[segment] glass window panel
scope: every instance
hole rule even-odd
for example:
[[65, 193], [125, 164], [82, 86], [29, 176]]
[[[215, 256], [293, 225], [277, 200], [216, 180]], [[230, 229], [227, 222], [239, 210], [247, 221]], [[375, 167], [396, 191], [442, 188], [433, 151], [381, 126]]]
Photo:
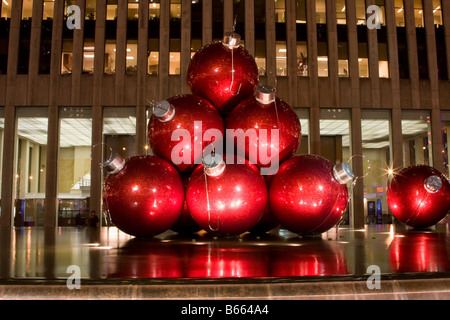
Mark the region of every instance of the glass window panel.
[[106, 14], [107, 20], [116, 20], [117, 18], [117, 9], [118, 11], [117, 1], [113, 0], [107, 0], [107, 7]]
[[277, 41], [276, 44], [276, 68], [277, 66], [276, 72], [277, 76], [287, 76], [287, 54], [286, 41]]
[[285, 16], [286, 12], [285, 7], [285, 0], [279, 0], [275, 1], [275, 21], [280, 23], [284, 23], [286, 18]]
[[[320, 109], [320, 132], [321, 156], [336, 164], [348, 161], [352, 154], [351, 150], [350, 129], [350, 109]], [[344, 214], [343, 224], [349, 224], [349, 206]]]
[[442, 111], [441, 116], [442, 116], [443, 132], [442, 130], [443, 136], [443, 144], [444, 162], [444, 166], [446, 170], [445, 174], [449, 177], [450, 177], [450, 150], [449, 146], [450, 138], [450, 111]]
[[6, 1], [4, 1], [2, 0], [1, 5], [1, 18], [8, 19], [12, 18], [11, 17], [11, 6], [12, 0]]
[[346, 24], [346, 0], [336, 0], [336, 12], [337, 24]]
[[389, 68], [388, 53], [388, 49], [387, 44], [383, 43], [379, 43], [378, 45], [379, 53], [378, 51], [379, 63], [379, 77], [382, 78], [389, 78]]
[[338, 43], [338, 75], [341, 77], [349, 77], [348, 55], [348, 46], [347, 42], [342, 42]]
[[433, 0], [433, 8], [434, 24], [438, 26], [441, 26], [443, 23], [442, 19], [442, 15], [441, 0]]
[[86, 0], [85, 11], [85, 19], [88, 20], [96, 20], [96, 0]]
[[300, 123], [301, 127], [301, 138], [300, 145], [296, 152], [296, 155], [305, 154], [309, 154], [309, 122], [310, 124], [309, 117], [309, 109], [303, 108], [294, 108], [294, 110], [299, 118]]
[[[385, 4], [385, 0], [376, 0], [375, 3], [380, 9], [380, 16], [379, 14], [380, 23], [382, 26], [386, 26]], [[389, 0], [391, 1], [393, 0]]]
[[179, 39], [170, 39], [169, 50], [169, 59], [170, 57], [169, 64], [169, 74], [172, 75], [179, 75], [181, 66], [180, 61], [180, 54], [181, 40]]
[[414, 0], [414, 10], [415, 22], [415, 26], [419, 28], [423, 28], [424, 26], [424, 19], [423, 8], [423, 4], [422, 0]]
[[329, 72], [328, 71], [328, 43], [322, 41], [317, 43], [318, 49], [318, 59], [317, 57], [318, 63], [318, 76], [321, 77], [328, 77]]
[[92, 74], [94, 69], [94, 49], [95, 49], [94, 45], [95, 45], [93, 40], [85, 40], [84, 42], [83, 55], [83, 72]]
[[[27, 20], [32, 18], [32, 12], [33, 4], [33, 0], [22, 0], [22, 20]], [[4, 0], [3, 2], [5, 2]], [[12, 3], [12, 0], [11, 1]]]
[[92, 133], [92, 112], [91, 108], [85, 107], [60, 107], [60, 127], [58, 161], [58, 179], [57, 188], [59, 205], [58, 214], [58, 226], [74, 225], [74, 218], [80, 212], [85, 219], [90, 211], [89, 204], [91, 175], [91, 155]]
[[149, 20], [159, 20], [160, 14], [160, 0], [150, 0], [149, 3]]
[[356, 14], [357, 24], [360, 25], [366, 25], [366, 7], [365, 0], [355, 0], [356, 2]]
[[258, 69], [258, 73], [263, 76], [266, 75], [266, 41], [264, 40], [256, 40], [255, 43], [255, 59]]
[[367, 43], [359, 43], [359, 49], [358, 53], [359, 57], [358, 58], [359, 72], [359, 76], [362, 78], [368, 78], [369, 76], [369, 65], [368, 56]]
[[181, 18], [181, 0], [170, 0], [170, 16], [172, 20], [180, 20]]
[[390, 136], [391, 128], [391, 116], [390, 111], [382, 110], [363, 110], [361, 124], [363, 157], [370, 162], [370, 171], [364, 166], [364, 174], [366, 174], [363, 180], [364, 186], [364, 208], [366, 224], [377, 224], [377, 216], [368, 215], [368, 205], [373, 205], [381, 208], [382, 216], [382, 221], [392, 221], [392, 215], [388, 208], [386, 197], [386, 192], [388, 177], [388, 170], [392, 167], [391, 144]]
[[14, 224], [16, 227], [27, 226], [43, 226], [44, 216], [45, 183], [46, 171], [46, 154], [48, 122], [48, 115], [46, 107], [19, 107], [16, 112], [17, 124], [17, 128], [15, 141], [16, 147], [15, 197], [14, 210]]
[[404, 9], [403, 0], [395, 0], [395, 10], [396, 22], [396, 26], [400, 27], [404, 27], [405, 26]]
[[133, 74], [137, 73], [137, 40], [128, 40], [127, 42], [126, 55], [126, 73]]
[[148, 74], [155, 75], [159, 74], [158, 73], [159, 65], [159, 40], [157, 39], [149, 39], [148, 44]]
[[104, 152], [104, 160], [109, 156], [109, 148], [113, 149], [113, 152], [117, 153], [126, 159], [137, 154], [135, 141], [136, 131], [136, 116], [135, 107], [105, 107], [103, 113], [103, 142], [105, 143]]
[[115, 67], [116, 47], [116, 40], [106, 40], [105, 46], [105, 50], [104, 73], [107, 74], [114, 74], [115, 72]]
[[404, 167], [419, 164], [432, 165], [432, 155], [431, 132], [431, 128], [430, 115], [429, 111], [423, 110], [424, 111], [402, 110], [402, 127], [403, 149], [403, 162]]
[[67, 74], [72, 73], [72, 55], [73, 43], [73, 39], [63, 39], [62, 48], [61, 70], [61, 74]]
[[305, 0], [296, 0], [296, 23], [302, 23], [306, 24], [306, 5]]
[[308, 76], [308, 69], [307, 48], [307, 42], [297, 42], [297, 75], [300, 76]]
[[316, 0], [316, 23], [321, 24], [326, 24], [326, 0]]
[[139, 3], [134, 0], [128, 0], [128, 20], [138, 20], [139, 7]]

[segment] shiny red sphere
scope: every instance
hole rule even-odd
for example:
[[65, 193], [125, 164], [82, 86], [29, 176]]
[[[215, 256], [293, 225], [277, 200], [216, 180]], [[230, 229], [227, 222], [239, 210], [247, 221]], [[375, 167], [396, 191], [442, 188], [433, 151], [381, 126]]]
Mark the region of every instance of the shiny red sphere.
[[[263, 215], [260, 220], [250, 231], [251, 233], [258, 234], [262, 234], [272, 230], [273, 229], [279, 226], [279, 222], [275, 216], [272, 212], [269, 201], [267, 201], [267, 204]], [[266, 176], [268, 175], [264, 176], [264, 177], [268, 191], [270, 188], [270, 181], [272, 177], [273, 176]]]
[[[227, 139], [235, 139], [234, 145], [235, 145], [239, 154], [243, 155], [253, 163], [261, 167], [269, 167], [278, 156], [277, 165], [294, 155], [300, 145], [301, 137], [301, 126], [298, 116], [288, 104], [277, 97], [274, 103], [262, 104], [254, 96], [245, 100], [233, 109], [226, 121]], [[238, 129], [242, 129], [242, 132], [255, 133], [256, 140], [248, 139], [238, 139], [234, 138]], [[278, 140], [271, 136], [272, 130], [277, 130], [278, 134]], [[249, 157], [253, 154], [257, 157], [255, 162]]]
[[[436, 169], [426, 165], [415, 165], [403, 169], [395, 175], [389, 184], [387, 192], [387, 200], [389, 208], [393, 215], [399, 220], [407, 225], [412, 227], [423, 228], [429, 227], [434, 225], [444, 218], [450, 209], [450, 185], [446, 177]], [[427, 191], [425, 184], [425, 180], [432, 176], [438, 176], [442, 183], [442, 187], [435, 193]]]
[[[264, 179], [260, 174], [258, 168], [246, 160], [244, 164], [240, 164], [234, 161], [235, 164], [227, 163], [225, 169], [222, 174], [216, 177], [209, 176], [204, 173], [203, 165], [201, 165], [194, 170], [189, 181], [186, 193], [186, 198], [191, 215], [198, 225], [211, 234], [219, 236], [227, 236], [238, 235], [247, 231], [257, 224], [263, 214], [267, 204], [267, 198], [268, 194]], [[208, 199], [210, 208], [208, 211]]]
[[272, 211], [283, 227], [295, 233], [302, 234], [316, 234], [324, 232], [331, 228], [339, 221], [347, 207], [348, 199], [348, 193], [347, 186], [338, 182], [333, 175], [333, 164], [325, 158], [315, 155], [300, 155], [287, 160], [281, 165], [278, 172], [271, 180], [269, 195], [269, 200]]
[[144, 237], [157, 235], [169, 229], [179, 217], [184, 203], [184, 189], [182, 181], [178, 172], [170, 163], [156, 156], [135, 156], [128, 159], [122, 169], [117, 173], [109, 175], [105, 182], [105, 195], [106, 205], [113, 223], [118, 228], [125, 233], [136, 236]]
[[[200, 97], [193, 95], [179, 95], [166, 100], [175, 108], [175, 115], [172, 120], [166, 122], [162, 122], [154, 115], [151, 116], [148, 127], [148, 137], [150, 145], [154, 154], [172, 163], [180, 172], [191, 172], [196, 165], [201, 163], [202, 157], [202, 150], [211, 143], [208, 138], [203, 139], [205, 132], [209, 129], [216, 129], [221, 132], [220, 139], [224, 134], [224, 125], [220, 114], [210, 102]], [[189, 134], [186, 139], [182, 138], [172, 142], [172, 135], [176, 130], [185, 130]], [[176, 158], [181, 159], [180, 161], [176, 162]], [[174, 150], [174, 155], [171, 154]], [[201, 122], [196, 124], [194, 122]]]
[[192, 58], [187, 71], [187, 81], [193, 94], [203, 97], [209, 101], [222, 113], [226, 113], [244, 99], [253, 95], [259, 80], [257, 65], [252, 55], [245, 49], [241, 46], [235, 49], [230, 49], [221, 42], [216, 42], [205, 46], [198, 51]]

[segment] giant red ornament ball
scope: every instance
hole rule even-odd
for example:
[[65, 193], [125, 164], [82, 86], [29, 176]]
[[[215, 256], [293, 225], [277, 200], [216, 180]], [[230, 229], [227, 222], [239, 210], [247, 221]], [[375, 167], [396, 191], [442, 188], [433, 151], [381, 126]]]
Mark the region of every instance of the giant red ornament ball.
[[393, 215], [399, 220], [409, 226], [419, 228], [426, 228], [434, 225], [446, 216], [450, 208], [450, 185], [446, 177], [436, 169], [426, 165], [415, 165], [403, 169], [394, 176], [389, 184], [387, 192], [387, 200], [389, 208]]
[[[249, 139], [239, 139], [235, 143], [238, 153], [243, 155], [253, 163], [257, 164], [260, 167], [269, 167], [272, 162], [282, 163], [287, 159], [293, 156], [299, 147], [301, 139], [301, 126], [298, 116], [286, 102], [280, 99], [275, 97], [275, 89], [268, 87], [259, 86], [256, 91], [255, 95], [245, 100], [233, 109], [226, 121], [226, 129], [234, 129], [232, 130], [227, 130], [227, 139], [234, 139], [239, 129], [249, 133]], [[272, 130], [277, 130], [278, 140], [273, 135]], [[254, 132], [254, 136], [250, 135]]]
[[244, 99], [253, 95], [259, 79], [257, 65], [252, 55], [245, 49], [239, 45], [240, 36], [235, 33], [230, 33], [225, 36], [223, 41], [209, 44], [201, 48], [193, 57], [190, 62], [187, 73], [187, 81], [193, 94], [203, 97], [209, 101], [223, 114], [227, 112]]
[[236, 158], [233, 164], [227, 163], [226, 159], [209, 164], [202, 164], [195, 169], [190, 178], [186, 192], [186, 199], [192, 216], [199, 226], [212, 235], [221, 236], [231, 236], [238, 235], [247, 231], [257, 224], [263, 214], [267, 204], [267, 189], [264, 180], [257, 167], [246, 160], [244, 164], [238, 164]]
[[334, 171], [335, 166], [325, 158], [315, 155], [300, 155], [287, 160], [281, 165], [278, 172], [272, 179], [270, 184], [269, 199], [271, 210], [282, 226], [292, 232], [304, 235], [313, 234], [318, 234], [327, 231], [339, 221], [343, 214], [347, 206], [348, 200], [348, 191], [345, 182], [349, 181], [351, 177], [347, 177], [347, 181], [337, 181]]
[[[148, 127], [148, 137], [150, 145], [154, 154], [172, 163], [180, 172], [191, 172], [196, 165], [201, 163], [203, 149], [211, 143], [208, 138], [203, 139], [206, 131], [210, 129], [217, 129], [221, 139], [224, 133], [224, 128], [223, 121], [219, 113], [211, 103], [200, 97], [188, 94], [175, 96], [160, 102], [155, 106], [154, 111], [150, 119]], [[181, 134], [184, 129], [189, 134], [186, 138], [172, 139], [172, 134], [178, 129]], [[173, 160], [179, 157], [178, 163]], [[175, 151], [175, 157], [171, 154]], [[210, 140], [215, 141], [214, 137]]]
[[135, 156], [125, 160], [117, 155], [103, 164], [109, 173], [105, 183], [105, 202], [112, 221], [117, 228], [128, 234], [141, 237], [153, 236], [168, 230], [178, 218], [183, 207], [184, 199], [184, 189], [182, 181], [178, 172], [170, 163], [156, 156]]

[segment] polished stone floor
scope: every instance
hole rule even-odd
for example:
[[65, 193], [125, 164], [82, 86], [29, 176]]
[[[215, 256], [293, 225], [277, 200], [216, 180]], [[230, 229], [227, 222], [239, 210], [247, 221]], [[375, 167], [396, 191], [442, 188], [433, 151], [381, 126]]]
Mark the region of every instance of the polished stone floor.
[[[357, 281], [365, 286], [366, 279], [375, 271], [379, 270], [383, 280], [421, 280], [427, 282], [450, 278], [450, 223], [445, 221], [428, 230], [413, 230], [401, 225], [371, 225], [358, 230], [343, 227], [333, 229], [316, 237], [300, 237], [283, 229], [277, 229], [263, 236], [247, 234], [231, 238], [214, 238], [205, 233], [183, 236], [169, 231], [150, 239], [138, 239], [130, 236], [113, 227], [93, 228], [62, 227], [54, 228], [25, 227], [0, 229], [0, 285], [60, 284], [73, 274], [73, 266], [77, 267], [83, 284], [100, 285], [120, 284], [171, 285], [179, 286], [197, 284], [241, 284], [269, 284], [310, 283], [340, 281]], [[450, 293], [447, 282], [441, 292]]]

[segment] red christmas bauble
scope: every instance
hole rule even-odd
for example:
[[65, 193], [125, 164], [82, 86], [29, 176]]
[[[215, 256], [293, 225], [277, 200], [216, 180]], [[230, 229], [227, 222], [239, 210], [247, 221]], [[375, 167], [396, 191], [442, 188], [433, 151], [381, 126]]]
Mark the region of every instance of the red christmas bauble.
[[[186, 199], [185, 198], [183, 209], [179, 217], [175, 223], [170, 229], [181, 234], [191, 234], [203, 230], [198, 225], [193, 219], [188, 208]], [[189, 179], [189, 175], [185, 174], [180, 174], [183, 181], [185, 189], [186, 190]]]
[[407, 234], [396, 234], [394, 239], [390, 245], [389, 249], [390, 265], [391, 271], [400, 273], [413, 272], [448, 272], [450, 269], [450, 261], [447, 254], [447, 236], [436, 233], [409, 233]]
[[[234, 144], [237, 148], [238, 154], [244, 156], [252, 162], [260, 167], [268, 167], [276, 161], [276, 165], [283, 162], [294, 155], [300, 145], [301, 137], [301, 125], [298, 117], [291, 107], [284, 101], [275, 97], [275, 90], [262, 87], [258, 87], [255, 95], [245, 100], [233, 109], [226, 121], [227, 139], [235, 140]], [[246, 133], [250, 139], [239, 138], [237, 132]]]
[[444, 218], [450, 209], [450, 185], [446, 177], [436, 169], [426, 165], [415, 165], [403, 169], [393, 177], [389, 184], [387, 192], [387, 201], [390, 210], [395, 217], [402, 222], [411, 227], [424, 228], [434, 225]]
[[212, 245], [204, 246], [197, 245], [193, 246], [189, 255], [189, 259], [186, 264], [186, 276], [190, 278], [213, 278], [268, 277], [268, 262], [267, 251], [262, 248], [256, 248], [217, 243]]
[[203, 164], [196, 168], [192, 174], [187, 187], [186, 196], [187, 203], [192, 216], [199, 226], [209, 233], [218, 236], [227, 236], [238, 235], [247, 231], [257, 224], [264, 212], [267, 202], [267, 189], [264, 181], [257, 167], [246, 160], [242, 159], [246, 163], [240, 164], [233, 156], [228, 157], [235, 159], [234, 164], [227, 160], [220, 162], [215, 168], [207, 167]]
[[[179, 95], [158, 103], [155, 107], [148, 126], [148, 136], [149, 142], [154, 154], [172, 163], [180, 172], [191, 172], [196, 165], [201, 163], [203, 149], [214, 141], [218, 142], [216, 138], [222, 139], [224, 132], [224, 128], [223, 121], [219, 113], [211, 103], [200, 97], [193, 95]], [[207, 131], [214, 134], [210, 137], [204, 136]]]
[[237, 44], [228, 45], [227, 39], [226, 41], [209, 44], [200, 49], [193, 57], [190, 62], [187, 73], [187, 81], [193, 94], [200, 96], [210, 101], [221, 113], [225, 113], [232, 109], [237, 104], [254, 93], [257, 84], [259, 80], [257, 65], [252, 55], [245, 49]]
[[269, 197], [270, 204], [272, 211], [283, 227], [295, 233], [302, 234], [316, 234], [324, 232], [328, 230], [338, 222], [346, 209], [348, 201], [348, 192], [346, 184], [338, 181], [333, 172], [335, 167], [331, 162], [324, 158], [316, 155], [300, 155], [287, 160], [281, 165], [276, 175], [272, 178], [270, 186]]
[[143, 237], [157, 235], [169, 229], [179, 217], [184, 201], [184, 188], [179, 173], [170, 163], [156, 156], [135, 156], [124, 161], [118, 156], [111, 161], [107, 161], [104, 165], [110, 173], [105, 182], [105, 201], [113, 224], [122, 231], [131, 235]]
[[[279, 226], [279, 222], [271, 210], [269, 201], [268, 201], [265, 209], [263, 215], [260, 220], [250, 231], [251, 233], [258, 234], [262, 234], [267, 232]], [[273, 176], [264, 176], [264, 177], [268, 191], [270, 188], [270, 181], [272, 177]]]

